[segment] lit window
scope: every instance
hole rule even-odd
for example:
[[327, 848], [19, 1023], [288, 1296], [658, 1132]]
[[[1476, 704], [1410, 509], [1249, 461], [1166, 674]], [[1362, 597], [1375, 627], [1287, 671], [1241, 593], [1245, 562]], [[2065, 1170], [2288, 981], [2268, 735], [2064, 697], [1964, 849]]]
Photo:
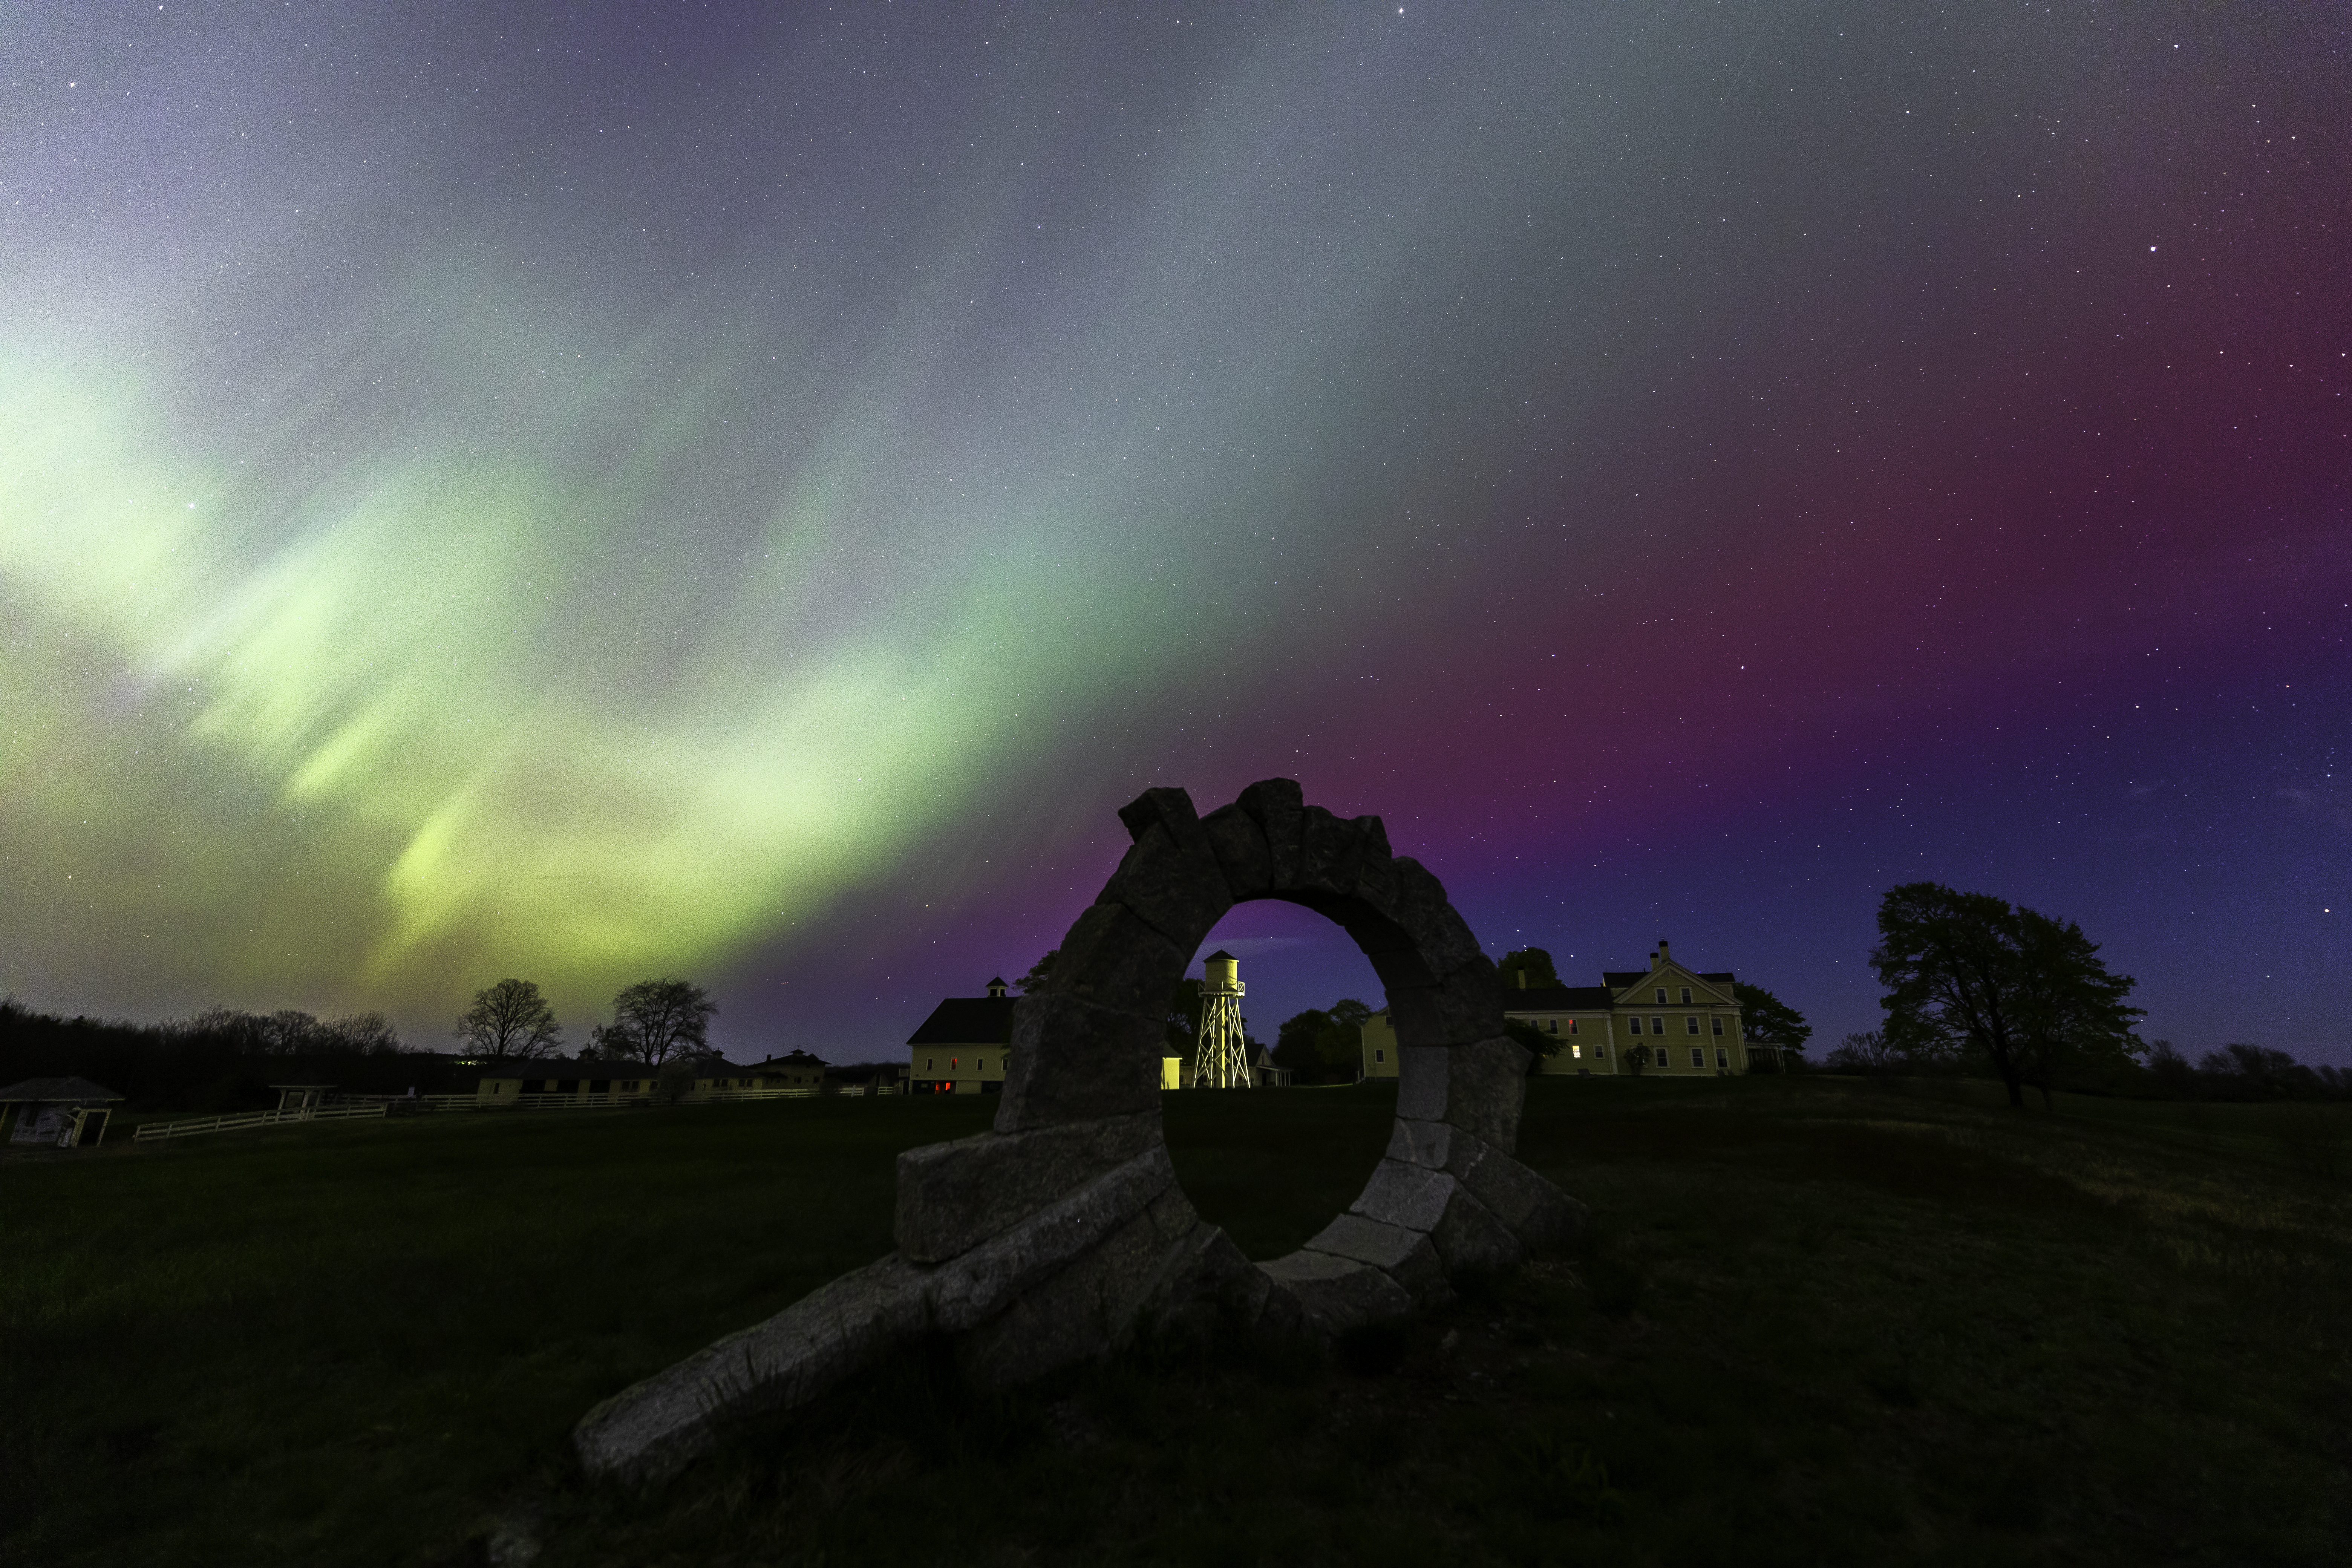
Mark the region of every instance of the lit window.
[[1688, 987], [1682, 987], [1680, 991], [1680, 1000], [1683, 1005], [1690, 1005], [1692, 1000], [1692, 990]]
[[1568, 1032], [1572, 1036], [1578, 1033], [1579, 1020], [1570, 1017], [1568, 1021]]
[[1719, 1016], [1714, 1016], [1711, 1019], [1711, 1033], [1718, 1037], [1723, 1035], [1723, 1018]]
[[1703, 1068], [1705, 1065], [1704, 1049], [1700, 1047], [1695, 1046], [1690, 1047], [1691, 1064], [1695, 1068]]
[[1637, 1015], [1629, 1018], [1630, 1032], [1633, 1035], [1639, 1037], [1642, 1033], [1642, 1020]]

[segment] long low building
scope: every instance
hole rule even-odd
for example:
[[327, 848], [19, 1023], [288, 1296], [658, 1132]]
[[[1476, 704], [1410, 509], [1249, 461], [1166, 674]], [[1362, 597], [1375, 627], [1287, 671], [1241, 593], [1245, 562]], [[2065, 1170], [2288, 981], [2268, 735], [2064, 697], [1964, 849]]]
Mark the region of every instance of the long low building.
[[[1733, 972], [1693, 972], [1672, 958], [1668, 943], [1662, 940], [1644, 971], [1604, 972], [1601, 986], [1528, 987], [1523, 970], [1506, 994], [1505, 1016], [1532, 1026], [1558, 1043], [1538, 1070], [1551, 1076], [1643, 1075], [1690, 1076], [1745, 1073], [1749, 1066]], [[1386, 1008], [1362, 1027], [1362, 1073], [1367, 1078], [1394, 1078], [1398, 1071], [1397, 1041]]]

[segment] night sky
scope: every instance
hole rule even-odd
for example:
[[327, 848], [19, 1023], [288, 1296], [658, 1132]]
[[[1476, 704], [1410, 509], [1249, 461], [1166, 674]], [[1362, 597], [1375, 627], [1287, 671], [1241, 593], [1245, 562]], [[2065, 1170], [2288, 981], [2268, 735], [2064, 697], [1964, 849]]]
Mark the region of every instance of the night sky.
[[[161, 1020], [209, 1005], [390, 1012], [415, 1045], [437, 1044], [471, 993], [508, 974], [540, 981], [579, 1042], [621, 984], [673, 972], [710, 985], [730, 1055], [887, 1056], [938, 1000], [1024, 971], [1093, 897], [1126, 842], [1115, 809], [1150, 784], [1185, 784], [1203, 812], [1279, 773], [1434, 869], [1492, 953], [1538, 942], [1580, 984], [1652, 948], [1770, 986], [1833, 1040], [1879, 1018], [1866, 959], [1880, 893], [1927, 878], [2078, 919], [2149, 1011], [2142, 1030], [2195, 1054], [2237, 1039], [2352, 1061], [2352, 13], [2338, 5], [1313, 5], [1297, 6], [80, 4], [0, 9], [0, 986], [35, 1008]], [[1343, 934], [1302, 910], [1245, 905], [1212, 937], [1243, 955], [1252, 1028], [1377, 984]]]

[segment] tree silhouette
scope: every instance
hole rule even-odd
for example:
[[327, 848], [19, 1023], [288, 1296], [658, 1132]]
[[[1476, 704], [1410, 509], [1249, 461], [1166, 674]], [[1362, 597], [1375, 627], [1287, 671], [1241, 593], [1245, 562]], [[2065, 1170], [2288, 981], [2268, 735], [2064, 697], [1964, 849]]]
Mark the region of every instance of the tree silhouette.
[[1742, 983], [1734, 983], [1734, 993], [1741, 1007], [1741, 1027], [1753, 1057], [1760, 1046], [1777, 1069], [1782, 1063], [1782, 1052], [1801, 1056], [1813, 1030], [1802, 1016], [1765, 988]]
[[1894, 888], [1884, 898], [1877, 921], [1881, 940], [1870, 957], [1885, 994], [1886, 1045], [1901, 1052], [1933, 1058], [1973, 1050], [1985, 1054], [2006, 1088], [2011, 1106], [2023, 1109], [2022, 1087], [2030, 1072], [2048, 1101], [2050, 1077], [2054, 1068], [2098, 1060], [2127, 1062], [2142, 1048], [2130, 1026], [2142, 1011], [2124, 1002], [2135, 982], [2110, 973], [2080, 928], [1990, 895], [1964, 893], [1927, 881]]
[[562, 1032], [552, 1010], [534, 983], [509, 977], [477, 994], [471, 1006], [458, 1020], [452, 1033], [469, 1043], [477, 1056], [497, 1060], [535, 1058], [554, 1056], [560, 1051]]
[[602, 1055], [617, 1059], [635, 1060], [658, 1068], [664, 1062], [706, 1047], [708, 1021], [718, 1010], [701, 987], [678, 979], [656, 979], [626, 986], [614, 998], [614, 1023], [596, 1029], [593, 1036]]
[[1532, 946], [1508, 952], [1496, 965], [1500, 983], [1507, 989], [1516, 989], [1520, 984], [1516, 976], [1519, 971], [1526, 971], [1526, 985], [1532, 988], [1555, 988], [1561, 984], [1551, 956], [1546, 949]]

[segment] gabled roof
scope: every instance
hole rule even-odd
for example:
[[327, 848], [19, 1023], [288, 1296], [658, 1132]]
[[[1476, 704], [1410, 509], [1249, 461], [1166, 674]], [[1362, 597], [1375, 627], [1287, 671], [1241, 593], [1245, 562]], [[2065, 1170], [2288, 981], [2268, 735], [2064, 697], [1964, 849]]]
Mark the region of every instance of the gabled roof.
[[1017, 997], [945, 998], [908, 1040], [908, 1046], [971, 1045], [1003, 1045], [1009, 1043]]
[[120, 1100], [125, 1097], [88, 1079], [73, 1076], [29, 1079], [0, 1089], [0, 1103], [17, 1102], [72, 1102], [85, 1104]]
[[802, 1070], [811, 1067], [823, 1068], [827, 1065], [823, 1059], [803, 1049], [796, 1048], [781, 1057], [772, 1057], [756, 1065], [753, 1071], [783, 1066]]
[[1604, 971], [1604, 980], [1609, 987], [1617, 991], [1641, 985], [1655, 981], [1671, 984], [1679, 983], [1664, 981], [1663, 977], [1672, 972], [1686, 974], [1703, 982], [1728, 985], [1734, 983], [1733, 972], [1695, 972], [1685, 970], [1678, 964], [1674, 964], [1668, 969], [1632, 972]]
[[1525, 989], [1507, 987], [1504, 991], [1506, 1015], [1533, 1012], [1554, 1012], [1576, 1010], [1607, 1010], [1613, 1002], [1612, 994], [1608, 986], [1531, 986]]

